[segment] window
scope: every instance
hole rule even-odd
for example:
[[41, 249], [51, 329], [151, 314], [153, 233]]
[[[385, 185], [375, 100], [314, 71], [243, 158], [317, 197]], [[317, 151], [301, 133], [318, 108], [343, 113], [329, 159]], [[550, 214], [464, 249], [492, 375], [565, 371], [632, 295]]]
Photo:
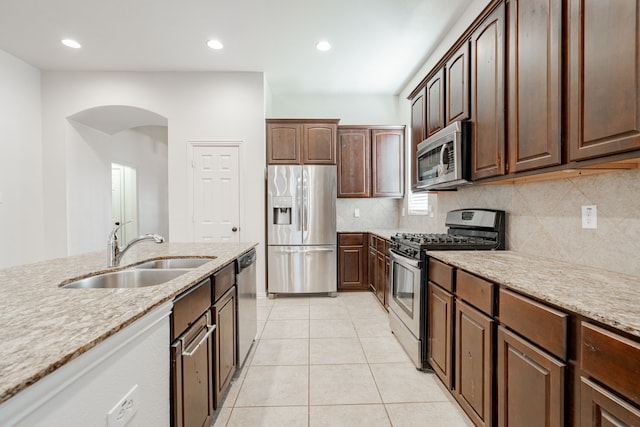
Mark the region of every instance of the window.
[[411, 192], [410, 191], [408, 201], [408, 215], [427, 215], [429, 212], [429, 207], [428, 192], [421, 192], [417, 193]]

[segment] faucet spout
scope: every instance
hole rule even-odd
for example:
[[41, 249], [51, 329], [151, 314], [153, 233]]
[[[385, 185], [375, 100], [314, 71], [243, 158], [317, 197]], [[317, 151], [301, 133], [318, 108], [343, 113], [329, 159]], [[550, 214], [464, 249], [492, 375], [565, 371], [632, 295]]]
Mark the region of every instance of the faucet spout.
[[152, 240], [156, 243], [164, 243], [164, 238], [157, 234], [147, 234], [136, 237], [129, 242], [122, 248], [119, 248], [117, 231], [124, 225], [116, 222], [114, 228], [109, 236], [108, 245], [108, 250], [109, 254], [108, 265], [110, 267], [114, 267], [119, 265], [121, 259], [128, 250], [135, 245], [143, 241]]

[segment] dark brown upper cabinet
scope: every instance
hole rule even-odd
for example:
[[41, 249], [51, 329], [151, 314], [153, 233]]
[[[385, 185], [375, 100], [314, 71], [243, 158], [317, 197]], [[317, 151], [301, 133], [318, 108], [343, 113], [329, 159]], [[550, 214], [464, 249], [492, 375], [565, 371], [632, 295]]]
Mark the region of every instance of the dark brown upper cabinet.
[[595, 1], [569, 0], [568, 83], [569, 88], [568, 115], [569, 160], [581, 160], [640, 149], [640, 28], [640, 3], [636, 1], [602, 0]]
[[399, 129], [372, 129], [371, 138], [372, 168], [372, 197], [403, 197], [404, 193], [404, 125]]
[[404, 126], [340, 126], [338, 130], [338, 197], [342, 198], [357, 197], [402, 197], [404, 193]]
[[562, 164], [561, 110], [562, 48], [562, 0], [511, 0], [509, 4], [508, 43], [508, 150], [509, 155], [508, 172], [512, 173]]
[[267, 119], [267, 164], [336, 164], [336, 149], [337, 127], [339, 120], [335, 119]]
[[444, 68], [440, 68], [437, 72], [426, 84], [426, 136], [427, 138], [443, 128], [445, 124], [444, 97], [445, 87]]
[[371, 151], [370, 130], [366, 128], [344, 128], [340, 127], [338, 131], [338, 197], [369, 197], [370, 193], [371, 174], [370, 169], [370, 155]]
[[504, 100], [505, 74], [504, 57], [505, 50], [504, 37], [505, 15], [505, 5], [501, 2], [482, 22], [478, 28], [471, 34], [471, 107], [472, 129], [472, 180], [497, 176], [505, 174], [505, 123]]
[[446, 88], [445, 95], [446, 99], [445, 108], [447, 125], [452, 122], [458, 120], [464, 120], [470, 118], [469, 103], [469, 92], [470, 62], [469, 43], [465, 42], [447, 61], [445, 65], [445, 76]]
[[426, 88], [423, 87], [410, 101], [411, 103], [411, 136], [410, 155], [411, 163], [410, 167], [411, 179], [411, 185], [413, 189], [416, 185], [417, 181], [416, 161], [417, 145], [426, 138], [425, 118], [426, 110]]

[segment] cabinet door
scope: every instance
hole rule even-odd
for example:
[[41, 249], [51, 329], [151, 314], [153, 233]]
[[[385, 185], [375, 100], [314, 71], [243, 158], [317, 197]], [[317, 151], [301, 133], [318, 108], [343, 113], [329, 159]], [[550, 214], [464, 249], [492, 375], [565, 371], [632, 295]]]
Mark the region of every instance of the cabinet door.
[[338, 291], [345, 290], [368, 290], [365, 274], [366, 252], [363, 246], [341, 246], [339, 249], [339, 275]]
[[384, 292], [386, 287], [384, 286], [385, 280], [385, 258], [384, 253], [376, 252], [376, 290], [375, 292], [376, 296], [382, 305], [384, 306], [385, 302]]
[[385, 263], [384, 286], [384, 305], [388, 312], [389, 301], [390, 299], [390, 259], [389, 255], [384, 254]]
[[508, 50], [509, 96], [509, 139], [509, 172], [516, 172], [560, 164], [562, 160], [561, 153], [561, 106], [562, 14], [562, 0], [511, 0], [509, 4]]
[[428, 303], [428, 361], [435, 372], [448, 389], [453, 389], [452, 354], [453, 318], [454, 312], [453, 295], [432, 283], [428, 283], [428, 295], [427, 299]]
[[208, 311], [198, 319], [192, 325], [180, 338], [175, 340], [171, 346], [171, 354], [172, 370], [171, 374], [172, 384], [171, 414], [173, 427], [181, 427], [204, 426], [210, 423], [213, 413], [214, 392], [213, 381], [215, 376], [212, 371], [212, 339], [209, 335], [210, 325], [210, 314]]
[[565, 377], [566, 365], [508, 330], [500, 325], [498, 329], [497, 346], [498, 356], [497, 379], [498, 427], [515, 426], [530, 426], [561, 427], [565, 425]]
[[308, 123], [303, 125], [302, 150], [304, 164], [336, 164], [336, 137], [337, 125], [328, 123], [316, 124], [312, 124]]
[[581, 385], [580, 390], [581, 402], [580, 406], [581, 418], [580, 425], [584, 427], [607, 427], [640, 426], [640, 409], [633, 406], [597, 384], [581, 376]]
[[371, 133], [372, 175], [372, 186], [371, 193], [372, 197], [403, 197], [404, 193], [404, 130], [397, 130], [373, 129]]
[[444, 127], [445, 120], [444, 107], [444, 93], [445, 89], [444, 78], [444, 68], [442, 68], [426, 83], [426, 92], [427, 96], [426, 100], [427, 104], [426, 117], [426, 137], [429, 137]]
[[267, 123], [267, 164], [297, 164], [301, 163], [302, 159], [301, 151], [302, 125], [298, 123]]
[[368, 255], [368, 271], [369, 287], [372, 292], [376, 295], [377, 277], [377, 253], [374, 247], [369, 246]]
[[569, 4], [568, 83], [569, 87], [568, 114], [569, 123], [568, 136], [570, 151], [570, 160], [582, 160], [631, 150], [640, 149], [640, 5], [639, 1], [601, 0], [571, 0]]
[[493, 360], [493, 320], [460, 300], [456, 300], [455, 365], [455, 387], [454, 396], [467, 414], [473, 421], [476, 426], [485, 426], [489, 427], [493, 425], [493, 394], [493, 374], [492, 370]]
[[504, 40], [504, 27], [505, 5], [501, 2], [497, 8], [487, 16], [478, 29], [471, 36], [471, 104], [472, 128], [472, 179], [476, 180], [505, 174], [505, 130], [504, 107], [504, 87], [505, 83], [504, 56], [505, 47]]
[[411, 101], [411, 135], [410, 156], [411, 185], [413, 189], [417, 182], [416, 160], [417, 148], [418, 144], [426, 138], [425, 120], [426, 108], [426, 88], [423, 88]]
[[369, 129], [361, 128], [357, 129], [351, 128], [340, 128], [338, 131], [338, 182], [337, 197], [369, 197], [371, 177], [370, 168], [370, 134]]
[[232, 378], [236, 368], [236, 289], [234, 285], [214, 306], [216, 319], [215, 346], [215, 407], [218, 408], [226, 390]]
[[467, 42], [445, 63], [446, 79], [446, 101], [445, 105], [446, 119], [446, 125], [456, 120], [464, 120], [470, 118], [469, 107], [469, 77], [470, 73], [469, 50], [469, 43]]

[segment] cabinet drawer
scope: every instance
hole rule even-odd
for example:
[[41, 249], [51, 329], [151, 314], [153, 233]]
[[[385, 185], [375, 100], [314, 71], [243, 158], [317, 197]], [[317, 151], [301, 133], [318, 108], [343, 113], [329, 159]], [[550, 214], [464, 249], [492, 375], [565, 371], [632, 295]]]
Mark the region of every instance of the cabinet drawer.
[[235, 283], [235, 264], [231, 263], [225, 267], [221, 270], [214, 274], [213, 278], [214, 296], [213, 302], [217, 301], [220, 297], [224, 295]]
[[454, 268], [435, 259], [429, 258], [428, 272], [428, 276], [429, 280], [435, 283], [441, 287], [453, 293], [454, 290], [453, 281]]
[[499, 299], [499, 318], [500, 322], [548, 351], [563, 360], [567, 360], [567, 337], [568, 315], [564, 313], [507, 290], [500, 288]]
[[364, 243], [364, 233], [339, 233], [339, 245], [344, 246], [350, 246], [348, 245], [357, 246], [362, 246]]
[[193, 287], [189, 290], [176, 298], [171, 316], [171, 339], [172, 341], [182, 334], [187, 328], [211, 306], [211, 279], [206, 279]]
[[583, 372], [598, 380], [634, 401], [640, 404], [640, 344], [611, 332], [582, 321], [581, 326], [580, 366]]
[[376, 236], [373, 234], [369, 234], [369, 246], [375, 249], [376, 247]]
[[458, 270], [456, 273], [456, 295], [460, 298], [487, 314], [493, 316], [494, 284], [464, 271]]
[[384, 253], [385, 251], [385, 240], [377, 236], [376, 237], [376, 250], [381, 253]]

